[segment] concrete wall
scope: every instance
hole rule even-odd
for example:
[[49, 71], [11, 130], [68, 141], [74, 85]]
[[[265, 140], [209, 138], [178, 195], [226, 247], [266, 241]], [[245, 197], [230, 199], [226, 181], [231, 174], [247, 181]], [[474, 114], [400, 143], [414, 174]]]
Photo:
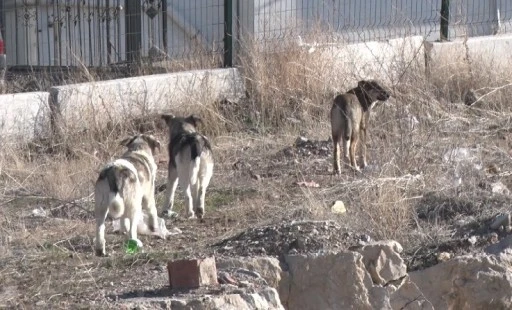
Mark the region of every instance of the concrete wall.
[[0, 147], [5, 144], [20, 144], [28, 142], [32, 140], [36, 137], [40, 137], [49, 134], [50, 127], [49, 114], [49, 93], [45, 92], [32, 92], [30, 93], [10, 94], [0, 95]]
[[428, 58], [429, 68], [432, 74], [453, 70], [455, 68], [463, 68], [469, 64], [476, 66], [492, 68], [492, 71], [507, 70], [512, 60], [512, 53], [510, 52], [512, 47], [512, 35], [500, 35], [498, 36], [491, 36], [470, 38], [466, 41], [462, 40], [457, 40], [450, 42], [426, 42], [425, 46]]
[[[94, 126], [102, 126], [109, 122], [121, 122], [125, 117], [170, 111], [180, 111], [187, 106], [224, 98], [235, 100], [245, 95], [245, 87], [240, 73], [236, 68], [225, 69], [203, 70], [135, 77], [131, 78], [60, 86], [51, 88], [50, 94], [44, 92], [0, 95], [0, 145], [4, 143], [22, 143], [50, 133], [50, 105], [58, 114], [59, 127], [66, 130], [81, 130]], [[512, 59], [512, 55], [509, 51], [512, 44], [512, 35], [490, 37], [472, 38], [465, 43], [461, 41], [438, 43], [427, 43], [421, 36], [390, 40], [383, 42], [369, 42], [343, 46], [337, 45], [325, 46], [303, 43], [303, 47], [309, 52], [325, 58], [330, 68], [340, 68], [340, 73], [351, 73], [340, 86], [355, 85], [358, 79], [374, 78], [381, 79], [389, 83], [400, 83], [399, 77], [403, 72], [416, 66], [418, 70], [425, 70], [425, 55], [431, 70], [444, 70], [452, 65], [466, 64], [466, 53], [472, 62], [481, 64], [486, 62], [492, 68], [506, 70]]]
[[202, 102], [226, 98], [232, 100], [238, 99], [245, 94], [244, 85], [238, 69], [224, 69], [202, 70], [144, 76], [122, 79], [60, 86], [51, 88], [50, 93], [52, 102], [60, 113], [60, 126], [67, 130], [81, 130], [93, 126], [100, 128], [108, 122], [122, 122], [126, 116], [138, 116], [172, 110], [178, 110], [186, 104], [202, 104]]
[[304, 44], [304, 47], [308, 49], [310, 53], [315, 53], [324, 60], [328, 62], [330, 68], [337, 68], [332, 79], [338, 79], [342, 83], [348, 83], [354, 86], [360, 79], [378, 79], [383, 81], [388, 84], [394, 84], [398, 83], [400, 78], [405, 70], [424, 70], [425, 66], [424, 53], [425, 53], [423, 36], [415, 36], [406, 38], [386, 40], [388, 41], [359, 43], [347, 45], [343, 45], [339, 44], [327, 46], [317, 46]]

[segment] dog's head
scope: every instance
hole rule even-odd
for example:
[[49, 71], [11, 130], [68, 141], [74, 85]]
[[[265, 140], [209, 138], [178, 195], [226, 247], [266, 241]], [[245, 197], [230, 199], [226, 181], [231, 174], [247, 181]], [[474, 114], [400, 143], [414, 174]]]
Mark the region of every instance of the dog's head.
[[131, 137], [125, 138], [127, 139], [122, 140], [120, 144], [126, 147], [131, 151], [135, 151], [142, 150], [147, 152], [152, 155], [154, 154], [156, 149], [160, 150], [161, 143], [152, 135], [139, 134]]
[[373, 100], [371, 101], [385, 101], [389, 99], [390, 95], [390, 94], [381, 84], [374, 80], [363, 80], [358, 82], [358, 87], [368, 96]]
[[175, 136], [182, 133], [188, 133], [197, 132], [196, 128], [201, 120], [199, 117], [193, 114], [187, 117], [177, 117], [172, 114], [165, 114], [161, 116], [168, 126], [169, 127], [171, 139]]

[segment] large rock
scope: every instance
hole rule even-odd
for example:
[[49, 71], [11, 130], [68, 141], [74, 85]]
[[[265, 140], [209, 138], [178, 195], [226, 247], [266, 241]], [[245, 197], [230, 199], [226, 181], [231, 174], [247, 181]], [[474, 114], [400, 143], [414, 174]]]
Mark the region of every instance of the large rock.
[[214, 295], [208, 294], [188, 296], [156, 297], [154, 298], [140, 297], [122, 301], [117, 304], [118, 308], [138, 309], [142, 310], [147, 309], [199, 310], [251, 310], [255, 309], [268, 310], [284, 310], [277, 292], [274, 288], [266, 287], [256, 290], [242, 290], [238, 292], [233, 292], [225, 294], [220, 294]]
[[473, 310], [482, 309], [512, 309], [512, 256], [504, 254], [498, 256], [481, 254], [473, 256], [469, 255], [457, 257], [453, 259], [424, 270], [413, 272], [409, 275], [411, 279], [425, 296], [433, 305], [435, 309], [469, 309]]
[[283, 271], [280, 264], [279, 259], [272, 257], [261, 256], [263, 257], [218, 257], [216, 263], [219, 270], [231, 268], [241, 268], [256, 272], [264, 279], [267, 281], [268, 285], [275, 288], [279, 287], [281, 280], [287, 275]]
[[363, 262], [372, 279], [375, 284], [384, 285], [391, 281], [394, 281], [404, 277], [407, 275], [407, 267], [403, 260], [399, 255], [403, 250], [402, 246], [397, 242], [392, 240], [387, 241], [382, 241], [376, 242], [353, 249], [363, 255]]
[[287, 299], [281, 302], [289, 309], [363, 309], [391, 309], [389, 298], [389, 294], [385, 288], [374, 285], [370, 275], [365, 268], [362, 255], [354, 252], [301, 255], [293, 255], [285, 257], [289, 275]]
[[409, 279], [406, 273], [406, 267], [399, 254], [402, 250], [400, 244], [394, 241], [381, 241], [356, 248], [351, 252], [313, 254], [307, 255], [290, 255], [285, 257], [282, 265], [278, 259], [271, 257], [227, 257], [217, 258], [217, 268], [223, 272], [227, 271], [237, 277], [240, 271], [254, 272], [256, 276], [261, 276], [267, 284], [278, 289], [281, 302], [288, 309], [388, 309], [429, 310], [433, 308], [427, 299]]
[[391, 295], [390, 302], [392, 309], [411, 310], [434, 310], [433, 305], [427, 300], [423, 294], [413, 282], [407, 277], [396, 290]]

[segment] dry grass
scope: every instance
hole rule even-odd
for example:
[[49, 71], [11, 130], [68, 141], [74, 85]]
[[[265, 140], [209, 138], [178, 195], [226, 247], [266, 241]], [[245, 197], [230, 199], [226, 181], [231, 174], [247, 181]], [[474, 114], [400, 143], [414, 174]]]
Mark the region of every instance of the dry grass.
[[[65, 153], [46, 142], [15, 149], [3, 149], [0, 153], [0, 260], [0, 282], [16, 291], [9, 295], [0, 289], [0, 304], [9, 302], [29, 305], [38, 302], [63, 306], [70, 300], [63, 292], [63, 285], [80, 303], [87, 304], [89, 299], [104, 300], [98, 293], [130, 272], [139, 275], [145, 285], [151, 285], [151, 269], [172, 257], [205, 251], [208, 244], [251, 226], [291, 219], [334, 219], [351, 231], [370, 234], [375, 239], [392, 238], [402, 242], [408, 253], [448, 241], [456, 235], [454, 221], [472, 212], [470, 223], [485, 220], [510, 205], [508, 195], [496, 200], [486, 185], [499, 180], [512, 188], [509, 132], [511, 128], [510, 87], [504, 87], [512, 78], [509, 72], [497, 72], [487, 65], [472, 62], [472, 71], [463, 63], [440, 69], [429, 77], [405, 60], [396, 59], [390, 68], [398, 71], [388, 76], [400, 77], [389, 84], [393, 97], [389, 102], [376, 106], [371, 121], [369, 148], [370, 167], [362, 174], [355, 174], [347, 168], [341, 177], [331, 177], [331, 153], [287, 155], [283, 150], [293, 145], [298, 134], [313, 140], [328, 140], [330, 127], [327, 117], [333, 92], [352, 88], [358, 73], [350, 72], [351, 67], [333, 67], [329, 61], [290, 42], [282, 42], [279, 53], [264, 53], [249, 42], [239, 62], [245, 78], [249, 97], [238, 103], [212, 101], [209, 91], [192, 95], [186, 109], [174, 112], [180, 114], [197, 113], [204, 119], [201, 130], [212, 137], [216, 161], [215, 175], [207, 195], [207, 224], [182, 222], [173, 223], [188, 233], [167, 242], [147, 240], [148, 253], [133, 257], [125, 257], [120, 250], [121, 236], [112, 236], [106, 242], [115, 255], [102, 261], [91, 256], [93, 228], [92, 202], [89, 197], [100, 166], [123, 151], [118, 142], [126, 136], [141, 131], [154, 133], [162, 142], [167, 140], [165, 128], [156, 115], [149, 115], [120, 124], [112, 124], [106, 129], [95, 128], [67, 137]], [[470, 108], [461, 103], [464, 91], [470, 88], [485, 91], [494, 90], [482, 104]], [[348, 213], [334, 217], [329, 208], [334, 200], [344, 200]], [[160, 169], [157, 184], [165, 183], [166, 150], [157, 157]], [[424, 218], [420, 211], [426, 205], [438, 205], [436, 220]], [[456, 148], [465, 148], [474, 152], [472, 160], [460, 155], [443, 158]], [[30, 212], [40, 206], [56, 216], [40, 219], [31, 217]], [[306, 180], [318, 183], [320, 188], [300, 188], [294, 182]], [[486, 173], [485, 168], [491, 164], [501, 168], [501, 173]], [[447, 219], [442, 208], [452, 208], [456, 214]], [[164, 285], [167, 279], [159, 275], [155, 283]], [[461, 177], [461, 185], [456, 189], [454, 181]], [[177, 205], [182, 206], [182, 198], [179, 192]], [[160, 204], [163, 194], [159, 193], [157, 199]]]

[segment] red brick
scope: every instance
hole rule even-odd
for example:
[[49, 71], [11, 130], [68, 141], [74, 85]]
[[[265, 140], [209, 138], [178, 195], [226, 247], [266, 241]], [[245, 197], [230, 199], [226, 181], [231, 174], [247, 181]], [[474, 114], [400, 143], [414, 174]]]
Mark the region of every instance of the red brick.
[[214, 256], [209, 258], [199, 259], [187, 259], [168, 262], [169, 281], [171, 288], [197, 288], [201, 286], [218, 285], [217, 276], [216, 265]]

